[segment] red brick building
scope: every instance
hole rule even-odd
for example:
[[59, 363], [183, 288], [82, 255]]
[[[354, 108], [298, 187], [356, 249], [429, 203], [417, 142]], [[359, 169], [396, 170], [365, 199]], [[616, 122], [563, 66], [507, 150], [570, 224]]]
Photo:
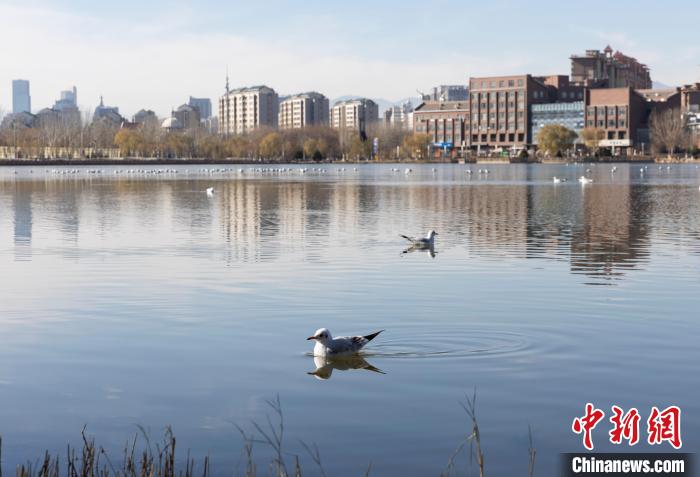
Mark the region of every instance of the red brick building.
[[570, 82], [566, 75], [557, 75], [537, 77], [529, 75], [495, 77], [478, 77], [470, 78], [470, 99], [465, 102], [451, 102], [427, 101], [418, 106], [414, 112], [414, 132], [429, 134], [434, 144], [462, 150], [507, 150], [525, 148], [533, 143], [530, 116], [530, 106], [534, 104], [583, 101], [584, 91], [582, 86]]
[[439, 149], [453, 151], [455, 156], [457, 151], [461, 151], [468, 147], [469, 115], [469, 103], [465, 101], [426, 101], [417, 106], [413, 113], [414, 133], [428, 134], [434, 146]]
[[560, 75], [545, 77], [536, 77], [529, 75], [493, 77], [470, 77], [470, 126], [469, 143], [472, 149], [503, 149], [522, 148], [532, 143], [530, 119], [530, 105], [555, 102], [564, 94], [567, 101], [581, 100], [582, 88], [570, 84], [566, 76]]
[[604, 147], [622, 148], [624, 150], [647, 142], [646, 131], [649, 113], [649, 106], [644, 96], [627, 87], [628, 88], [604, 88], [585, 90], [585, 128], [595, 128], [603, 130], [605, 134], [604, 138], [600, 145]]
[[534, 78], [544, 83], [549, 88], [549, 102], [567, 102], [582, 101], [584, 97], [584, 87], [580, 84], [570, 82], [569, 76], [564, 75], [550, 75], [552, 76], [538, 77]]

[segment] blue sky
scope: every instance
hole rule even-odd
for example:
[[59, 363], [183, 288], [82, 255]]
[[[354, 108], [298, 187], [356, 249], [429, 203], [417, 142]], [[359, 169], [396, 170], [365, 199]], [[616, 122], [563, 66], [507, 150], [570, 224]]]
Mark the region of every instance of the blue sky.
[[30, 79], [34, 110], [51, 104], [61, 90], [76, 84], [81, 106], [95, 106], [103, 93], [106, 103], [119, 106], [127, 116], [144, 106], [163, 115], [187, 100], [188, 95], [216, 97], [222, 93], [227, 64], [233, 86], [266, 83], [282, 94], [317, 89], [332, 98], [348, 94], [398, 100], [437, 84], [466, 83], [468, 76], [517, 73], [549, 74], [569, 72], [569, 55], [593, 48], [602, 49], [608, 44], [650, 65], [654, 81], [675, 85], [700, 80], [699, 1], [669, 1], [661, 4], [652, 1], [580, 2], [530, 1], [366, 1], [343, 2], [310, 0], [302, 2], [264, 1], [251, 2], [179, 1], [175, 0], [102, 2], [82, 0], [24, 1], [0, 0], [0, 44], [4, 44], [0, 83], [0, 110], [10, 108], [10, 83], [13, 78]]

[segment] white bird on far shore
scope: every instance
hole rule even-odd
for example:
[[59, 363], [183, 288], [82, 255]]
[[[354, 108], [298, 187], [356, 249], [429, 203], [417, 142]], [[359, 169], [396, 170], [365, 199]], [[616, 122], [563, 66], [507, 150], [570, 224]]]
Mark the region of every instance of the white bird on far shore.
[[362, 349], [367, 343], [373, 339], [384, 330], [379, 331], [365, 336], [344, 336], [333, 338], [329, 330], [325, 328], [320, 328], [311, 336], [306, 340], [315, 340], [314, 352], [314, 356], [327, 356], [331, 355], [336, 356], [356, 353]]

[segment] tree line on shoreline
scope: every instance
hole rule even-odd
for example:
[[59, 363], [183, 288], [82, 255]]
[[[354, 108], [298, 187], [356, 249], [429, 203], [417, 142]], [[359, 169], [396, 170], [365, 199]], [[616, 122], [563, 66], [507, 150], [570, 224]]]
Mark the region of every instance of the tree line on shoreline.
[[[147, 158], [196, 158], [217, 159], [236, 158], [292, 161], [307, 160], [343, 159], [354, 160], [376, 158], [381, 160], [408, 159], [422, 160], [429, 158], [431, 141], [430, 136], [376, 123], [369, 126], [365, 134], [355, 130], [339, 130], [324, 126], [311, 127], [300, 129], [283, 129], [259, 128], [246, 134], [225, 136], [209, 132], [202, 128], [180, 131], [170, 131], [162, 128], [156, 120], [126, 127], [105, 120], [90, 121], [77, 119], [72, 121], [45, 121], [34, 127], [3, 127], [0, 131], [0, 146], [16, 149], [19, 157], [43, 157], [45, 148], [63, 148], [83, 151], [118, 150], [120, 157]], [[698, 133], [689, 131], [679, 110], [673, 109], [653, 113], [649, 123], [649, 134], [652, 148], [649, 152], [672, 154], [682, 152], [694, 154], [700, 153]], [[554, 157], [569, 155], [582, 145], [589, 156], [601, 156], [610, 153], [598, 145], [606, 136], [604, 129], [586, 128], [579, 133], [560, 125], [546, 125], [537, 134], [539, 155]], [[377, 141], [375, 151], [374, 137]]]
[[[0, 147], [16, 148], [22, 157], [40, 157], [44, 148], [54, 148], [102, 150], [118, 149], [120, 157], [149, 158], [203, 158], [214, 159], [237, 158], [286, 160], [363, 159], [378, 157], [382, 159], [403, 158], [422, 159], [426, 157], [430, 140], [427, 134], [415, 134], [403, 129], [376, 124], [370, 125], [364, 135], [355, 130], [342, 131], [325, 126], [308, 127], [301, 129], [284, 129], [260, 128], [238, 135], [219, 135], [200, 128], [181, 131], [171, 131], [164, 129], [155, 121], [126, 127], [106, 121], [49, 121], [33, 127], [10, 126], [0, 129]], [[377, 149], [374, 148], [374, 138], [377, 138]]]

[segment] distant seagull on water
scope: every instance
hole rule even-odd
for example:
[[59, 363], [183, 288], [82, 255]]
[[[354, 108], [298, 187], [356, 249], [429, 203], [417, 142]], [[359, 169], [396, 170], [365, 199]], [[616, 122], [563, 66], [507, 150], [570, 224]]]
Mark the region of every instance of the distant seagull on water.
[[347, 355], [359, 352], [362, 348], [384, 330], [379, 331], [365, 336], [344, 336], [333, 338], [329, 330], [325, 328], [320, 328], [311, 336], [306, 339], [316, 341], [313, 352], [314, 356], [332, 356]]
[[582, 184], [588, 184], [593, 182], [593, 180], [584, 176], [582, 176], [577, 180]]
[[214, 194], [214, 188], [212, 187], [208, 187], [206, 190], [206, 192], [207, 196], [212, 197]]
[[425, 238], [415, 238], [400, 234], [400, 236], [412, 243], [412, 246], [422, 247], [426, 248], [434, 246], [435, 236], [439, 234], [433, 230], [430, 230]]

